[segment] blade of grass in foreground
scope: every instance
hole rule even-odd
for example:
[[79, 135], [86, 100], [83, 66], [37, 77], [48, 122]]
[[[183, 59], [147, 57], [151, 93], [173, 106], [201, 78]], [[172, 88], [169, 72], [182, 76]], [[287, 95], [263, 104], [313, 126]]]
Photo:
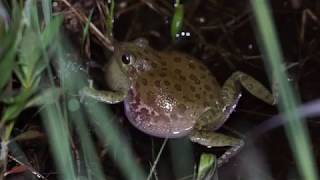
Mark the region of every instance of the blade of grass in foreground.
[[122, 171], [126, 179], [134, 180], [138, 180], [147, 179], [144, 173], [140, 167], [136, 162], [131, 149], [129, 145], [126, 141], [124, 137], [119, 128], [114, 125], [111, 120], [110, 112], [108, 113], [104, 107], [100, 104], [95, 104], [85, 109], [87, 113], [90, 118], [90, 122], [95, 129], [95, 131], [100, 140], [106, 145], [111, 152], [120, 156], [121, 157], [117, 157], [113, 156], [114, 160]]
[[[108, 150], [110, 156], [114, 158], [114, 162], [107, 162], [110, 163], [116, 163], [127, 179], [145, 179], [145, 175], [136, 162], [131, 149], [129, 145], [118, 128], [114, 124], [111, 120], [111, 114], [104, 105], [100, 103], [91, 104], [88, 99], [88, 104], [85, 99], [83, 104], [85, 109], [72, 108], [68, 105], [68, 108], [63, 111], [57, 111], [57, 113], [63, 113], [58, 118], [62, 119], [64, 117], [71, 121], [75, 128], [80, 138], [81, 147], [80, 152], [84, 153], [84, 164], [87, 169], [85, 169], [84, 175], [88, 175], [88, 179], [105, 179], [101, 168], [100, 161], [96, 153], [89, 131], [87, 123], [90, 124], [98, 138]], [[60, 38], [58, 48], [60, 52], [58, 52], [61, 62], [59, 66], [59, 74], [61, 81], [61, 88], [67, 92], [64, 96], [65, 102], [61, 104], [70, 104], [68, 100], [78, 101], [71, 98], [75, 96], [67, 97], [66, 95], [71, 94], [76, 95], [80, 89], [84, 86], [87, 79], [81, 74], [80, 69], [72, 69], [77, 67], [69, 67], [69, 63], [73, 64], [68, 56], [64, 57], [65, 54], [69, 54], [69, 52], [65, 50], [70, 48], [66, 45], [64, 38]], [[68, 152], [67, 147], [65, 150], [56, 148], [56, 144], [53, 144], [53, 150], [56, 150], [55, 155], [59, 172], [61, 172], [60, 166], [61, 160], [64, 162], [60, 157], [60, 153], [64, 151]], [[57, 128], [47, 122], [45, 122], [49, 133]], [[51, 137], [51, 143], [60, 142], [63, 137], [57, 138]], [[60, 136], [59, 130], [49, 135], [52, 136]], [[112, 156], [114, 154], [120, 155], [118, 157]], [[65, 131], [66, 137], [68, 136]]]
[[69, 139], [70, 135], [65, 125], [65, 120], [62, 116], [62, 114], [58, 104], [57, 104], [46, 107], [42, 114], [44, 124], [48, 133], [49, 143], [50, 141], [52, 151], [59, 174], [59, 179], [76, 179], [75, 170], [73, 162], [74, 162], [71, 151]]
[[311, 150], [311, 146], [306, 126], [303, 121], [299, 119], [299, 115], [296, 110], [297, 103], [298, 101], [294, 93], [287, 80], [286, 75], [281, 65], [283, 58], [282, 54], [274, 27], [274, 26], [269, 9], [270, 9], [267, 1], [263, 0], [251, 0], [253, 11], [257, 25], [257, 31], [259, 36], [261, 49], [265, 58], [265, 63], [268, 68], [271, 69], [275, 77], [275, 81], [279, 83], [280, 104], [280, 110], [284, 111], [284, 113], [289, 122], [285, 124], [285, 129], [295, 158], [298, 166], [298, 169], [302, 178], [303, 179], [314, 180], [318, 179], [318, 175], [315, 164], [312, 154]]
[[80, 69], [81, 68], [80, 64], [74, 64], [72, 63], [76, 61], [65, 55], [77, 53], [70, 50], [72, 49], [67, 42], [65, 37], [61, 37], [59, 40], [59, 44], [57, 47], [57, 56], [59, 60], [59, 73], [61, 89], [63, 90], [61, 107], [62, 106], [64, 116], [70, 124], [70, 129], [75, 130], [73, 134], [78, 139], [80, 144], [80, 148], [76, 145], [74, 149], [75, 163], [77, 165], [76, 170], [78, 175], [89, 180], [101, 180], [106, 179], [103, 172], [103, 169], [98, 156], [96, 152], [95, 145], [88, 126], [86, 120], [86, 116], [82, 108], [80, 108], [80, 103], [75, 96], [68, 96], [68, 94], [76, 95], [80, 86], [85, 86], [85, 79], [84, 75]]

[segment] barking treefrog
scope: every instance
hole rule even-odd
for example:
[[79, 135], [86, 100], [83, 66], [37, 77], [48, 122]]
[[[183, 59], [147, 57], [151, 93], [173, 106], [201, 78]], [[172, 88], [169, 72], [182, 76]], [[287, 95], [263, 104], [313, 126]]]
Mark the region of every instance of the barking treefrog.
[[232, 146], [220, 158], [218, 163], [226, 160], [235, 154], [243, 144], [243, 140], [215, 132], [218, 128], [222, 126], [234, 110], [241, 96], [241, 85], [252, 94], [261, 100], [271, 105], [275, 104], [275, 99], [272, 94], [259, 82], [252, 77], [240, 71], [234, 72], [221, 87], [216, 79], [211, 73], [208, 68], [195, 58], [183, 53], [166, 51], [160, 52], [150, 47], [145, 39], [139, 39], [134, 42], [117, 43], [115, 50], [114, 55], [104, 68], [105, 74], [105, 78], [111, 90], [108, 91], [96, 90], [92, 87], [87, 87], [81, 90], [82, 95], [90, 97], [103, 102], [111, 104], [124, 102], [125, 113], [127, 118], [135, 127], [144, 132], [151, 135], [164, 138], [175, 138], [184, 136], [188, 136], [192, 141], [208, 147]]

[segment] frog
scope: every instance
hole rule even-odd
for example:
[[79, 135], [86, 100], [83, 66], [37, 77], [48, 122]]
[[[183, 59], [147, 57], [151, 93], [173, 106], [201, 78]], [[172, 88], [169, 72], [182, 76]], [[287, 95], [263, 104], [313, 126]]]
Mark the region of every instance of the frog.
[[231, 136], [216, 131], [224, 124], [236, 107], [242, 94], [241, 88], [246, 89], [249, 93], [268, 104], [272, 105], [276, 105], [276, 99], [271, 92], [261, 83], [250, 75], [240, 71], [233, 72], [231, 76], [221, 86], [209, 69], [200, 60], [185, 53], [174, 51], [160, 51], [153, 49], [145, 39], [138, 39], [132, 42], [122, 42], [115, 45], [115, 49], [113, 55], [109, 61], [103, 68], [106, 82], [110, 89], [108, 90], [97, 90], [91, 85], [83, 88], [81, 91], [82, 96], [89, 97], [108, 104], [114, 104], [123, 102], [125, 115], [132, 125], [143, 132], [150, 135], [162, 138], [177, 138], [187, 136], [191, 141], [207, 147], [231, 147], [218, 158], [218, 165], [222, 164], [235, 155], [244, 144], [244, 139]]

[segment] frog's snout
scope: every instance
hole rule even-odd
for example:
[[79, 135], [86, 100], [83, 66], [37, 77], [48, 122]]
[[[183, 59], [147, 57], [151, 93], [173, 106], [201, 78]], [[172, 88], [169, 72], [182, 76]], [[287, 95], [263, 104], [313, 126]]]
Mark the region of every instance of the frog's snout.
[[106, 64], [104, 68], [105, 72], [105, 79], [108, 86], [111, 90], [116, 91], [128, 91], [128, 90], [130, 86], [130, 82], [126, 74], [125, 74], [121, 71], [120, 67], [116, 61], [116, 60], [112, 58], [109, 63]]

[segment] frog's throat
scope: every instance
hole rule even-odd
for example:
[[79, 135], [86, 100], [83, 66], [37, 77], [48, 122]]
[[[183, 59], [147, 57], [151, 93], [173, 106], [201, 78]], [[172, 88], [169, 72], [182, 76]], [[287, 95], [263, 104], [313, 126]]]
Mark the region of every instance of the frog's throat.
[[[129, 91], [127, 96], [124, 100], [124, 107], [126, 116], [131, 123], [133, 125], [140, 130], [147, 134], [163, 138], [176, 138], [184, 136], [190, 133], [195, 123], [191, 121], [180, 121], [183, 119], [176, 119], [179, 117], [171, 117], [170, 114], [156, 108], [149, 104], [146, 104], [140, 97], [135, 90], [135, 88], [131, 88]], [[174, 113], [176, 112], [171, 112]]]

